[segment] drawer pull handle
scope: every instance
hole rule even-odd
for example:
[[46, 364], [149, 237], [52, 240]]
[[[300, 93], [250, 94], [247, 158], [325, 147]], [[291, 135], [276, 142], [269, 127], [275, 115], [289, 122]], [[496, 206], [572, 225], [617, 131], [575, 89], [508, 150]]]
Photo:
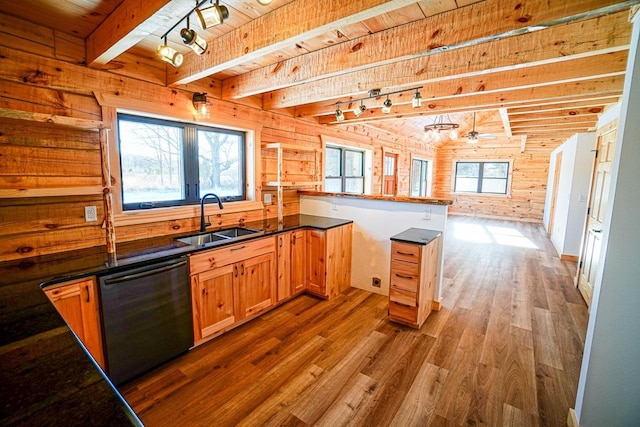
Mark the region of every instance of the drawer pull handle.
[[414, 254], [412, 253], [408, 253], [400, 251], [397, 251], [397, 254], [401, 255], [410, 256], [414, 256]]
[[413, 276], [409, 276], [403, 275], [396, 273], [396, 276], [400, 278], [407, 279], [413, 279]]
[[235, 251], [243, 249], [247, 246], [243, 245], [242, 246], [229, 249], [231, 250], [229, 251]]

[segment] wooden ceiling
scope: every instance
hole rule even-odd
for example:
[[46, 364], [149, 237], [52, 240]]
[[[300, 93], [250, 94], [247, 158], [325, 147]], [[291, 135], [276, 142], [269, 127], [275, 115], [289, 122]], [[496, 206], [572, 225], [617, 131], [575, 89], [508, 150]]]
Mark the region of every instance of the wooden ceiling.
[[[176, 69], [155, 58], [161, 36], [194, 8], [195, 0], [24, 0], [20, 2], [0, 2], [0, 12], [85, 39], [87, 66], [125, 71], [135, 64], [161, 76], [166, 85], [175, 86], [214, 79], [217, 92], [212, 96], [237, 102], [258, 101], [265, 110], [279, 111], [333, 126], [364, 124], [404, 137], [423, 139], [425, 125], [433, 123], [438, 115], [447, 114], [446, 120], [461, 124], [461, 135], [471, 130], [474, 111], [478, 112], [476, 130], [519, 141], [540, 139], [561, 142], [575, 133], [595, 130], [598, 114], [621, 98], [631, 30], [629, 12], [640, 0], [488, 0], [477, 2], [462, 0], [275, 0], [267, 7], [254, 0], [219, 0], [229, 11], [229, 17], [223, 24], [198, 33], [208, 41], [208, 51], [200, 57], [183, 44], [178, 34], [185, 21], [167, 35], [170, 45], [184, 54], [184, 64]], [[421, 86], [422, 106], [414, 109], [411, 105], [412, 91], [390, 95], [393, 112], [384, 115], [380, 110], [386, 96], [364, 100], [367, 110], [358, 118], [351, 112], [374, 87], [385, 93]], [[338, 101], [347, 119], [338, 124], [335, 114]]]

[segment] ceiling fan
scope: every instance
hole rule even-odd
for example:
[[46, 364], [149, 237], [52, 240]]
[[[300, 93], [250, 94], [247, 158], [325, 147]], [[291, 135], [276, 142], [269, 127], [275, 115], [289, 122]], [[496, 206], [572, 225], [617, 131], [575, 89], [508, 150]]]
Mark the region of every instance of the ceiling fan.
[[478, 139], [496, 139], [496, 136], [490, 133], [481, 133], [477, 132], [475, 128], [476, 122], [476, 112], [474, 112], [473, 115], [473, 126], [472, 131], [471, 131], [466, 135], [467, 139], [467, 143], [472, 144], [476, 144], [478, 141]]

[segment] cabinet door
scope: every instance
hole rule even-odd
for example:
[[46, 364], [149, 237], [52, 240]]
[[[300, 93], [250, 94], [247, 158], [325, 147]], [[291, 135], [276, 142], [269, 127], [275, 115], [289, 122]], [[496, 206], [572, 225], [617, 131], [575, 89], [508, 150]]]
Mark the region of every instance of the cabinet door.
[[238, 270], [239, 307], [238, 314], [240, 319], [254, 315], [272, 306], [276, 302], [275, 253], [269, 253], [248, 259], [235, 265]]
[[213, 334], [235, 323], [237, 319], [234, 308], [234, 282], [239, 276], [239, 269], [234, 263], [192, 276], [192, 287], [194, 326], [194, 338], [196, 342]]
[[303, 230], [298, 230], [290, 233], [290, 291], [292, 295], [295, 295], [303, 291], [304, 291], [306, 283], [306, 263], [307, 259], [306, 252], [306, 232]]
[[292, 295], [292, 285], [291, 281], [292, 263], [293, 262], [291, 249], [292, 245], [292, 240], [291, 235], [294, 233], [282, 233], [277, 236], [277, 300], [278, 302], [288, 298]]
[[104, 369], [104, 358], [102, 346], [102, 339], [99, 314], [99, 305], [97, 299], [97, 286], [94, 278], [90, 278], [71, 282], [68, 284], [45, 290], [46, 294], [53, 303], [63, 318], [85, 346], [99, 365]]
[[326, 245], [325, 232], [318, 230], [307, 230], [307, 240], [306, 244], [307, 250], [307, 290], [310, 292], [320, 296], [326, 296], [325, 276], [326, 270]]

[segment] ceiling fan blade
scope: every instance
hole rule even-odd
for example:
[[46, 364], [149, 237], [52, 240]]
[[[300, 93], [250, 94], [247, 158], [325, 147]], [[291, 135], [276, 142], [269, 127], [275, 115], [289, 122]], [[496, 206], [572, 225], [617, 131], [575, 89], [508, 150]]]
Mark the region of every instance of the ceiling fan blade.
[[481, 133], [477, 135], [478, 138], [487, 139], [494, 139], [498, 138], [494, 135], [490, 133]]

